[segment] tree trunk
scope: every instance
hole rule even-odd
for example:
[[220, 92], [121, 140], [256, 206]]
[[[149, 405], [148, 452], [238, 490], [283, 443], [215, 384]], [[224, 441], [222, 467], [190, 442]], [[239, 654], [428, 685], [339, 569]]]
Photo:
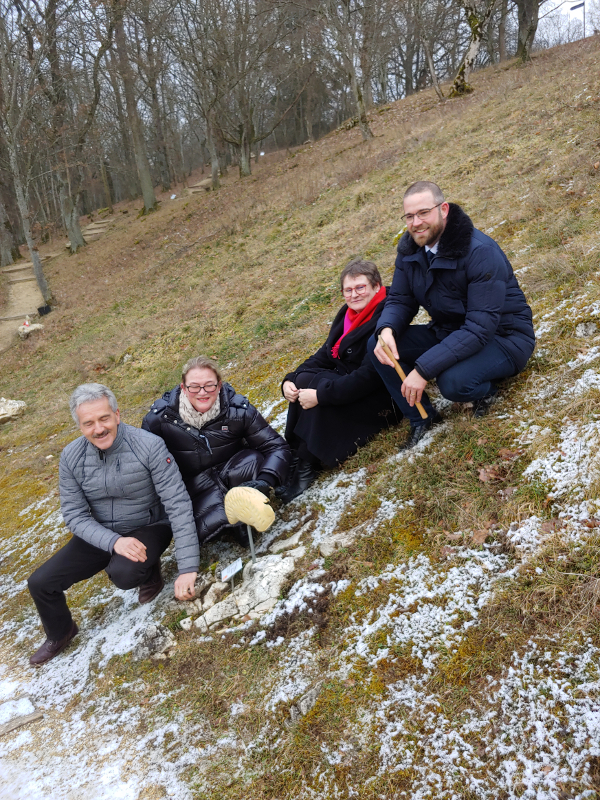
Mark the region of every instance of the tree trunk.
[[134, 173], [135, 169], [134, 162], [135, 161], [132, 149], [130, 134], [127, 127], [120, 88], [116, 76], [116, 71], [112, 57], [110, 53], [107, 53], [108, 71], [109, 77], [115, 98], [115, 106], [119, 122], [119, 126], [123, 150], [122, 152], [125, 169], [125, 188], [129, 199], [132, 200], [138, 196], [141, 190], [138, 182]]
[[107, 169], [106, 164], [104, 158], [100, 158], [100, 165], [101, 175], [105, 197], [106, 207], [111, 215], [113, 214], [112, 195], [111, 186]]
[[25, 238], [29, 251], [35, 276], [42, 295], [45, 302], [47, 303], [51, 300], [52, 296], [43, 272], [41, 261], [37, 247], [34, 241], [31, 228], [30, 211], [28, 207], [19, 167], [17, 153], [17, 147], [16, 142], [12, 141], [8, 143], [8, 149], [12, 176], [14, 184], [16, 197], [23, 228]]
[[251, 176], [251, 167], [250, 144], [248, 134], [246, 128], [243, 127], [239, 149], [239, 173], [241, 178]]
[[503, 0], [501, 8], [498, 35], [499, 61], [502, 62], [507, 59], [506, 36], [506, 23], [508, 12], [508, 0]]
[[66, 171], [60, 170], [57, 175], [59, 187], [59, 198], [62, 218], [70, 244], [70, 252], [73, 254], [86, 245], [79, 223], [78, 203], [79, 197], [73, 198], [70, 183], [69, 176]]
[[517, 0], [518, 16], [518, 39], [516, 56], [523, 62], [529, 61], [531, 48], [536, 34], [539, 20], [539, 0]]
[[423, 47], [427, 61], [430, 74], [435, 91], [439, 99], [443, 101], [444, 96], [438, 80], [433, 59], [429, 45], [424, 36], [422, 42]]
[[495, 6], [495, 0], [487, 0], [487, 6], [481, 11], [474, 5], [465, 2], [461, 3], [468, 24], [471, 30], [471, 39], [467, 51], [459, 68], [450, 93], [450, 97], [462, 96], [473, 91], [473, 87], [468, 82], [472, 70], [479, 51], [485, 28]]
[[212, 189], [216, 190], [220, 188], [220, 168], [218, 151], [212, 126], [212, 119], [210, 118], [206, 120], [206, 145], [210, 155], [211, 167]]
[[12, 252], [14, 244], [10, 228], [10, 224], [4, 203], [0, 197], [0, 267], [7, 267], [14, 263]]
[[143, 213], [154, 211], [157, 205], [142, 129], [135, 98], [134, 78], [129, 60], [125, 35], [121, 19], [115, 27], [115, 38], [119, 62], [119, 69], [124, 88], [128, 121], [133, 140], [135, 160], [142, 191], [144, 206]]
[[369, 125], [362, 91], [353, 65], [351, 65], [348, 74], [358, 113], [358, 123], [364, 142], [374, 137]]
[[62, 216], [70, 243], [70, 250], [72, 254], [77, 252], [80, 248], [86, 245], [79, 222], [78, 197], [73, 199], [70, 187], [64, 179], [65, 175], [59, 175], [59, 195], [60, 199]]

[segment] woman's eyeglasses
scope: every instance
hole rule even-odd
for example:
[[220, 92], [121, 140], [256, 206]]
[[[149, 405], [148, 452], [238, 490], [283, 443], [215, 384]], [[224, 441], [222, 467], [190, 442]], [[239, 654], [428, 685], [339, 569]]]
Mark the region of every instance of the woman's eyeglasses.
[[360, 296], [364, 294], [368, 290], [368, 285], [364, 284], [350, 288], [346, 288], [342, 290], [343, 296], [348, 298], [352, 296], [353, 292]]
[[187, 385], [185, 387], [189, 394], [194, 395], [198, 394], [202, 391], [208, 394], [212, 394], [216, 391], [218, 387], [218, 383], [209, 383], [204, 385], [193, 384]]

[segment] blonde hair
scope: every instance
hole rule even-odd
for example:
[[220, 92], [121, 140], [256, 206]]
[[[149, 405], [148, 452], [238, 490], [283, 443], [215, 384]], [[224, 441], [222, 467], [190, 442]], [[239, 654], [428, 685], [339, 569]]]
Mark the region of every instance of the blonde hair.
[[204, 356], [196, 356], [187, 361], [182, 368], [182, 383], [185, 384], [186, 377], [189, 371], [196, 368], [207, 368], [213, 371], [219, 383], [222, 382], [222, 374], [216, 362], [211, 358]]

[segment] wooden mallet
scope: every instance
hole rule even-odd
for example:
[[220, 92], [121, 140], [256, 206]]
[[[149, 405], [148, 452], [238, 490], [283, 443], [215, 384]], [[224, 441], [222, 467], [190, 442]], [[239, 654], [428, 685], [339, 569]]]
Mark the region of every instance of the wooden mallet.
[[[402, 368], [393, 355], [388, 345], [384, 341], [380, 334], [378, 337], [378, 342], [384, 351], [387, 357], [392, 361], [395, 370], [403, 382], [406, 380], [406, 376]], [[423, 419], [428, 419], [428, 415], [424, 408], [420, 402], [416, 402], [415, 405], [420, 414]]]

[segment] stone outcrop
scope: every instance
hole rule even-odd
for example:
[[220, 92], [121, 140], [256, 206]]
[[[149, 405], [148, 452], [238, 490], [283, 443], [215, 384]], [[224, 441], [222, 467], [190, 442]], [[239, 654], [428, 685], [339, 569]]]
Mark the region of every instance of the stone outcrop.
[[169, 629], [161, 625], [151, 624], [145, 630], [140, 641], [133, 651], [133, 656], [134, 660], [140, 660], [150, 658], [156, 660], [165, 659], [169, 651], [176, 646], [176, 641], [174, 636]]
[[23, 415], [27, 404], [24, 401], [12, 400], [0, 397], [0, 424], [2, 424], [17, 418]]

